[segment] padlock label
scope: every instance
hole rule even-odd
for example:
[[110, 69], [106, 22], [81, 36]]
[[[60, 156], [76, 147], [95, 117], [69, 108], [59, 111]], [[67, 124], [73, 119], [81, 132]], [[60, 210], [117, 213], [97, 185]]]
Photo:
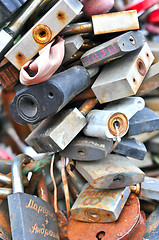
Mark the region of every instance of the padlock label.
[[105, 61], [105, 58], [115, 54], [116, 52], [117, 54], [120, 50], [117, 44], [114, 44], [110, 45], [106, 47], [103, 49], [101, 49], [89, 55], [84, 58], [83, 59], [82, 61], [84, 66], [87, 66], [89, 64], [97, 64], [98, 66], [98, 61], [100, 61], [104, 59]]

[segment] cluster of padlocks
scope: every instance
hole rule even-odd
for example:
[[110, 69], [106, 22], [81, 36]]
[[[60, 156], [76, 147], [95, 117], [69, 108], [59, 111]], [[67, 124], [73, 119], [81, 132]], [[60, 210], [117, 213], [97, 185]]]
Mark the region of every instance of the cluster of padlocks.
[[[14, 141], [23, 144], [23, 151], [17, 150], [13, 160], [8, 160], [5, 153], [0, 152], [0, 214], [1, 218], [0, 231], [0, 239], [11, 240], [33, 239], [76, 240], [144, 240], [159, 239], [159, 207], [157, 203], [159, 199], [159, 179], [155, 178], [159, 173], [157, 166], [159, 162], [159, 105], [158, 101], [159, 73], [159, 26], [159, 2], [147, 0], [130, 1], [126, 0], [20, 0], [6, 1], [0, 0], [0, 66], [1, 98], [5, 112], [10, 119], [19, 139], [12, 139], [11, 146]], [[149, 172], [147, 166], [153, 167], [156, 171]], [[30, 146], [27, 155], [25, 150], [26, 146]], [[152, 158], [156, 163], [152, 165]], [[32, 153], [33, 148], [37, 154]]]

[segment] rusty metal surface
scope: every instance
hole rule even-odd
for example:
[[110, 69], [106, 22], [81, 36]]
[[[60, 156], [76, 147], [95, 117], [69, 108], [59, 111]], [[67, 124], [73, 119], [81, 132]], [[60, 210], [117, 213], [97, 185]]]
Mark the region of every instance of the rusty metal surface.
[[79, 108], [79, 110], [84, 116], [88, 114], [87, 113], [98, 103], [98, 100], [95, 98], [91, 98], [93, 99], [89, 99], [85, 101], [83, 105]]
[[124, 240], [141, 240], [144, 234], [146, 226], [146, 217], [144, 212], [142, 211], [141, 210], [138, 222], [136, 224], [130, 233], [129, 233], [123, 238], [121, 239]]
[[97, 161], [88, 162], [76, 161], [76, 167], [77, 169], [81, 174], [90, 184], [92, 186], [95, 188], [106, 189], [112, 189], [121, 188], [126, 186], [130, 186], [141, 182], [144, 180], [144, 172], [142, 171], [134, 164], [127, 158], [123, 156], [113, 154], [109, 154], [106, 158], [101, 160]]
[[[62, 240], [68, 240], [67, 235], [67, 229], [68, 221], [66, 217], [62, 211], [60, 209], [58, 205], [57, 219], [59, 228], [59, 232], [60, 238]], [[52, 194], [51, 193], [50, 191], [49, 194], [49, 201], [52, 206], [53, 208], [54, 206], [54, 198]]]
[[9, 62], [8, 62], [0, 68], [0, 80], [4, 88], [8, 88], [12, 87], [18, 82], [19, 78], [19, 71]]
[[0, 187], [0, 199], [6, 199], [8, 195], [10, 195], [12, 192], [12, 188], [6, 188], [2, 187], [4, 188]]
[[76, 34], [85, 33], [92, 32], [93, 28], [91, 23], [89, 22], [84, 22], [80, 23], [77, 23], [71, 24], [67, 26], [61, 31], [60, 35], [64, 36], [68, 36]]
[[92, 188], [89, 184], [85, 184], [85, 185], [82, 191], [76, 200], [74, 204], [71, 209], [71, 215], [73, 219], [85, 222], [92, 222], [99, 223], [112, 222], [116, 221], [119, 217], [122, 210], [129, 196], [131, 191], [130, 191], [129, 187], [119, 189], [111, 190], [101, 190]]
[[95, 35], [100, 34], [116, 32], [126, 31], [139, 29], [139, 26], [137, 14], [136, 10], [132, 10], [134, 11], [127, 11], [110, 13], [98, 15], [94, 15], [92, 16], [92, 20], [94, 32]]
[[38, 193], [38, 197], [39, 197], [43, 200], [47, 202], [49, 202], [49, 198], [46, 182], [43, 174], [42, 172], [38, 182], [37, 189]]
[[81, 222], [76, 220], [70, 219], [68, 225], [68, 236], [69, 240], [89, 240], [87, 239], [93, 240], [97, 240], [100, 233], [103, 234], [102, 240], [116, 240], [123, 239], [123, 237], [131, 231], [135, 226], [139, 219], [140, 213], [140, 206], [139, 201], [135, 194], [131, 194], [119, 218], [116, 222], [110, 223], [89, 223]]
[[36, 172], [38, 173], [33, 173], [28, 185], [26, 189], [25, 187], [25, 192], [29, 194], [34, 194], [35, 190], [36, 190], [39, 179], [41, 175], [41, 172]]
[[0, 199], [0, 239], [3, 240], [11, 240], [11, 233], [10, 222], [8, 209], [8, 205], [6, 200], [4, 200]]

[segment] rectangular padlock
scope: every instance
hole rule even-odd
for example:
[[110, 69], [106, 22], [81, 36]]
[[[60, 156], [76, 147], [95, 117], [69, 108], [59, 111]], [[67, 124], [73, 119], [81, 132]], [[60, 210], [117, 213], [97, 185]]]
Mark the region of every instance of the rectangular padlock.
[[144, 109], [138, 112], [130, 119], [129, 123], [129, 127], [128, 136], [132, 136], [140, 134], [147, 132], [153, 132], [157, 130], [159, 130], [159, 115], [150, 109], [145, 107]]
[[4, 56], [13, 45], [14, 43], [14, 39], [16, 39], [20, 33], [20, 32], [23, 28], [26, 22], [31, 16], [35, 11], [36, 9], [43, 0], [32, 0], [31, 2], [27, 2], [19, 11], [18, 13], [12, 21], [5, 27], [0, 31], [0, 62], [4, 57]]
[[147, 74], [139, 88], [136, 94], [137, 96], [141, 96], [148, 93], [153, 90], [159, 87], [159, 62], [158, 62], [154, 64], [150, 67], [150, 68]]
[[116, 141], [116, 137], [123, 137], [127, 132], [129, 128], [129, 119], [137, 112], [143, 109], [145, 105], [145, 103], [143, 99], [139, 97], [129, 97], [127, 98], [121, 99], [120, 101], [116, 101], [108, 104], [105, 108], [104, 110], [93, 110], [89, 112], [86, 118], [88, 122], [86, 126], [83, 130], [84, 134], [88, 136], [102, 138], [102, 139], [111, 138]]
[[77, 35], [65, 38], [64, 41], [65, 39], [65, 53], [64, 57], [63, 62], [64, 63], [68, 60], [80, 49], [84, 42], [83, 38], [78, 34]]
[[79, 93], [89, 86], [91, 82], [90, 76], [88, 72], [84, 67], [80, 66], [75, 66], [67, 70], [52, 76], [51, 78], [44, 82], [37, 84], [29, 86], [25, 86], [21, 85], [17, 86], [17, 88], [21, 88], [17, 92], [13, 100], [10, 105], [10, 113], [13, 119], [17, 122], [21, 124], [27, 123], [34, 124], [42, 120], [51, 115], [53, 115], [59, 111], [71, 100]]
[[[22, 175], [20, 171], [22, 168], [23, 163], [28, 162], [28, 157], [25, 159], [23, 159], [23, 156], [17, 155], [13, 162], [12, 168], [13, 188], [13, 194], [8, 196], [8, 201], [9, 211], [11, 223], [12, 239], [14, 240], [27, 239], [25, 240], [32, 239], [43, 239], [46, 237], [51, 240], [52, 239], [59, 240], [59, 233], [57, 221], [55, 212], [51, 205], [47, 202], [41, 199], [36, 196], [33, 196], [29, 194], [25, 194], [22, 183]], [[18, 226], [18, 231], [17, 229]]]
[[101, 44], [94, 48], [84, 53], [81, 58], [81, 61], [84, 67], [88, 68], [96, 66], [102, 65], [108, 62], [116, 59], [130, 52], [135, 50], [144, 45], [144, 39], [143, 35], [141, 31], [130, 31], [128, 32], [123, 34], [111, 40]]
[[[99, 160], [104, 158], [107, 156], [113, 145], [113, 143], [112, 139], [101, 139], [90, 137], [86, 137], [82, 136], [80, 137], [76, 137], [64, 150], [59, 152], [59, 155], [65, 157], [76, 160], [80, 161], [88, 161]], [[142, 143], [133, 139], [126, 138], [122, 138], [122, 139], [118, 144], [112, 152], [127, 156], [136, 158], [137, 159], [143, 160], [145, 156], [147, 151], [145, 145]]]
[[60, 0], [27, 32], [13, 48], [11, 48], [9, 52], [5, 55], [8, 60], [17, 68], [19, 69], [29, 60], [37, 53], [59, 33], [81, 10], [83, 6], [78, 0]]
[[111, 190], [101, 190], [92, 188], [88, 183], [87, 183], [78, 197], [75, 202], [71, 209], [71, 214], [72, 218], [79, 221], [90, 222], [102, 223], [107, 222], [112, 222], [116, 221], [119, 217], [122, 210], [129, 196], [131, 191], [130, 191], [129, 187], [119, 189]]
[[25, 140], [27, 144], [34, 148], [35, 151], [39, 153], [52, 152], [57, 152], [65, 149], [65, 148], [76, 136], [83, 128], [87, 123], [87, 119], [83, 116], [85, 115], [97, 104], [97, 100], [95, 99], [90, 99], [84, 103], [82, 107], [81, 105], [80, 112], [77, 108], [65, 110], [58, 113], [54, 116], [48, 118], [41, 123], [39, 125]]
[[130, 96], [136, 94], [154, 59], [154, 57], [147, 43], [146, 42], [142, 48], [135, 51], [130, 54], [123, 57], [122, 58], [109, 63], [105, 66], [100, 74], [92, 86], [92, 89], [97, 98], [100, 103], [103, 103], [111, 101]]
[[109, 154], [107, 157], [101, 160], [97, 161], [88, 162], [76, 161], [76, 167], [77, 169], [80, 173], [89, 183], [92, 187], [102, 189], [115, 189], [122, 188], [122, 187], [134, 185], [133, 182], [139, 183], [143, 181], [144, 179], [144, 172], [142, 171], [127, 158], [123, 156], [114, 154]]
[[90, 161], [102, 159], [105, 157], [106, 157], [113, 145], [113, 143], [112, 139], [108, 139], [102, 140], [104, 139], [93, 138], [81, 136], [77, 136], [64, 150], [59, 152], [59, 155], [65, 157], [76, 160], [86, 161]]

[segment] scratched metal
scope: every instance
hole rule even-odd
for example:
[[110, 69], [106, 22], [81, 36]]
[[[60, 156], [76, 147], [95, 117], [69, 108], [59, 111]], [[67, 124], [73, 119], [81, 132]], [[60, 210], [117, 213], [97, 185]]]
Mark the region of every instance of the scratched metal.
[[125, 235], [129, 234], [135, 226], [139, 219], [140, 213], [140, 204], [138, 198], [133, 194], [131, 194], [121, 213], [119, 218], [116, 222], [108, 223], [88, 223], [80, 221], [75, 220], [71, 218], [70, 219], [68, 225], [68, 236], [69, 240], [89, 240], [87, 239], [96, 240], [116, 240], [123, 239]]
[[84, 53], [81, 58], [82, 63], [84, 67], [89, 68], [94, 66], [98, 66], [115, 59], [121, 57], [127, 53], [128, 53], [137, 49], [142, 46], [143, 46], [144, 42], [144, 38], [142, 33], [140, 32], [142, 31], [130, 31], [122, 35], [104, 43]]
[[129, 123], [129, 127], [128, 136], [132, 136], [140, 134], [147, 132], [153, 132], [159, 130], [159, 118], [158, 114], [153, 111], [150, 109], [145, 107], [144, 109], [138, 112], [130, 119]]
[[156, 209], [151, 213], [153, 214], [150, 214], [146, 222], [146, 228], [145, 233], [143, 239], [144, 240], [150, 239], [151, 240], [158, 240], [159, 238], [159, 205], [157, 205]]
[[[82, 8], [82, 4], [77, 0], [71, 1], [73, 0], [60, 0], [27, 32], [20, 40], [15, 46], [13, 46], [5, 56], [13, 65], [19, 69], [29, 60], [37, 53], [61, 31], [76, 15], [80, 12]], [[40, 37], [40, 31], [37, 31], [37, 35], [36, 33], [34, 37], [33, 31], [37, 29], [38, 25], [40, 27], [41, 25], [41, 33], [44, 29], [45, 33], [41, 38], [43, 38], [40, 40], [46, 39], [46, 36], [49, 32], [49, 38], [47, 42], [45, 43], [37, 43], [34, 38], [35, 37]], [[47, 27], [48, 31], [44, 28], [42, 27]]]
[[80, 138], [79, 136], [75, 138], [63, 151], [59, 152], [60, 156], [68, 157], [69, 158], [80, 161], [90, 161], [102, 159], [105, 157], [106, 157], [109, 152], [109, 151], [113, 145], [113, 143], [112, 139], [108, 139], [102, 140], [104, 139], [93, 138], [81, 136]]
[[8, 208], [7, 200], [4, 200], [0, 199], [0, 239], [3, 240], [11, 240], [11, 233], [10, 222]]
[[26, 139], [27, 144], [34, 148], [35, 151], [39, 153], [54, 152], [60, 151], [64, 149], [73, 139], [82, 129], [86, 124], [87, 122], [85, 118], [76, 107], [72, 110], [66, 110], [58, 113], [54, 116], [48, 118], [41, 123], [39, 125]]
[[139, 197], [143, 199], [147, 199], [159, 201], [159, 179], [157, 178], [153, 178], [145, 176], [145, 177], [144, 181], [141, 184], [141, 188], [140, 192]]
[[122, 139], [118, 144], [113, 151], [115, 153], [116, 153], [127, 156], [132, 157], [137, 159], [142, 160], [145, 158], [147, 151], [147, 150], [144, 144], [143, 143], [138, 141], [134, 138], [130, 139], [131, 138], [122, 138]]
[[104, 67], [102, 71], [94, 83], [91, 88], [98, 99], [100, 103], [103, 103], [119, 99], [136, 94], [154, 59], [154, 57], [147, 43], [146, 42], [142, 48], [142, 49], [137, 50], [128, 55], [124, 56], [120, 59], [114, 60], [116, 61], [111, 62], [105, 66]]
[[112, 222], [116, 221], [119, 217], [122, 210], [129, 196], [131, 191], [130, 191], [129, 187], [124, 188], [120, 189], [110, 190], [101, 190], [92, 188], [88, 183], [87, 183], [78, 197], [75, 202], [71, 209], [71, 215], [73, 219], [86, 222], [95, 222], [97, 223]]
[[142, 171], [127, 158], [126, 157], [114, 154], [109, 154], [107, 157], [101, 160], [97, 161], [88, 162], [76, 161], [76, 167], [77, 169], [85, 179], [89, 182], [92, 187], [102, 189], [113, 189], [122, 188], [122, 187], [134, 185], [134, 184], [143, 182], [145, 173]]

